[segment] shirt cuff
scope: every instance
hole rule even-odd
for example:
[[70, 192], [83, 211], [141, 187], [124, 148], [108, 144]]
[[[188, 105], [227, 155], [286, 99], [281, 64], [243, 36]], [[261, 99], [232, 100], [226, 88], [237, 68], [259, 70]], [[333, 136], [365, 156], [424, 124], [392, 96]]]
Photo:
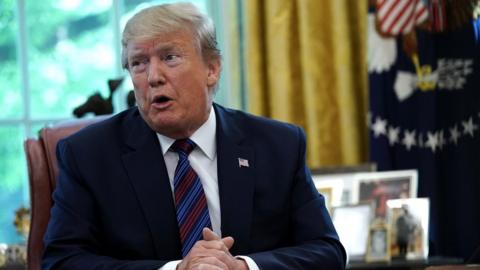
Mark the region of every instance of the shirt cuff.
[[259, 269], [258, 265], [249, 257], [247, 256], [235, 256], [235, 258], [241, 259], [245, 261], [249, 269], [250, 270], [259, 270]]
[[167, 263], [157, 270], [176, 270], [177, 265], [181, 262], [181, 260], [177, 260], [175, 261], [171, 261]]

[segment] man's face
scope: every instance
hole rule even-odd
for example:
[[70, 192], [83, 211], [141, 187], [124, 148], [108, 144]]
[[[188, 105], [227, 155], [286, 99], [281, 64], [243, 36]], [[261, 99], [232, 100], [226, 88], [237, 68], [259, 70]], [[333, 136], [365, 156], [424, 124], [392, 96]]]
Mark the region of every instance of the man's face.
[[152, 129], [161, 134], [175, 139], [188, 137], [206, 121], [210, 112], [213, 96], [213, 88], [219, 77], [220, 69], [220, 63], [219, 59], [205, 63], [196, 46], [196, 42], [191, 32], [187, 30], [183, 30], [165, 34], [153, 39], [132, 41], [127, 44], [128, 68], [133, 82], [137, 105], [142, 116]]

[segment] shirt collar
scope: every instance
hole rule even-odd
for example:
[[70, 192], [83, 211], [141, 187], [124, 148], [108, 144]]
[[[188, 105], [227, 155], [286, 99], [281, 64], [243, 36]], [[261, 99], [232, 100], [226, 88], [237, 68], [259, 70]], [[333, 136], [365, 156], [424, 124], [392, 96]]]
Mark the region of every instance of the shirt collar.
[[[210, 160], [214, 159], [216, 152], [216, 117], [213, 106], [206, 122], [195, 131], [190, 138], [197, 146]], [[165, 155], [171, 146], [176, 140], [158, 133], [157, 134], [158, 138], [162, 149], [163, 155]]]

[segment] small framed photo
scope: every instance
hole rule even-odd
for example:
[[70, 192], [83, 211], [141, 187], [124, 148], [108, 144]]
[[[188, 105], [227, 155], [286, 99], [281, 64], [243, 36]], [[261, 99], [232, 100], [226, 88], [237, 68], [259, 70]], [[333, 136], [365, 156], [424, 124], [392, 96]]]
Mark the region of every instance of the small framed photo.
[[322, 188], [317, 188], [318, 192], [322, 195], [323, 195], [325, 201], [325, 205], [330, 214], [332, 210], [332, 192], [333, 192], [331, 187], [324, 187]]
[[388, 213], [388, 218], [391, 229], [391, 252], [392, 258], [411, 260], [425, 259], [428, 255], [428, 237], [429, 215], [429, 198], [411, 198], [409, 199], [401, 199], [389, 200], [387, 201]]
[[329, 195], [330, 195], [328, 202], [330, 203], [330, 207], [335, 207], [339, 206], [352, 204], [352, 191], [354, 184], [355, 173], [339, 173], [337, 174], [327, 174], [313, 175], [313, 180], [316, 187], [319, 192], [323, 194], [322, 191]]
[[357, 174], [355, 180], [355, 185], [353, 189], [353, 197], [359, 202], [365, 202], [370, 201], [374, 203], [375, 207], [375, 217], [380, 218], [386, 218], [386, 201], [390, 199], [411, 198], [417, 197], [418, 174], [417, 170], [400, 170], [396, 171], [373, 172], [367, 173]]
[[390, 232], [389, 227], [386, 222], [380, 222], [372, 225], [369, 230], [369, 234], [367, 250], [366, 259], [367, 262], [381, 262], [390, 261], [391, 257], [390, 248], [390, 242], [391, 236]]
[[[373, 216], [373, 208], [372, 204], [359, 204], [355, 205], [349, 205], [333, 207], [332, 214], [332, 220], [336, 229], [340, 239], [346, 250], [348, 261], [364, 261], [367, 250], [367, 245], [369, 229]], [[354, 222], [354, 226], [352, 226], [352, 221]]]

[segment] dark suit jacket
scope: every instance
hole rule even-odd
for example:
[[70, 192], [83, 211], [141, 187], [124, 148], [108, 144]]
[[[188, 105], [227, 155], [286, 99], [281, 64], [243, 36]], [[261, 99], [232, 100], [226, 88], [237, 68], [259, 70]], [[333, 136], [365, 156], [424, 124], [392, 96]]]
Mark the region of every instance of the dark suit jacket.
[[[43, 269], [91, 270], [96, 269], [157, 269], [168, 261], [181, 259], [181, 251], [172, 193], [160, 145], [154, 131], [149, 128], [139, 114], [138, 109], [134, 108], [119, 114], [103, 122], [90, 126], [59, 142], [57, 148], [60, 170], [50, 221], [45, 237], [46, 249], [43, 262]], [[248, 255], [263, 269], [343, 269], [345, 265], [345, 253], [326, 210], [323, 197], [318, 194], [312, 182], [310, 173], [305, 164], [305, 137], [303, 131], [295, 126], [246, 114], [214, 105], [217, 121], [217, 142], [218, 180], [221, 211], [221, 228], [223, 236], [232, 236], [236, 241], [231, 251], [233, 255]], [[238, 158], [248, 159], [249, 167], [239, 166]]]

